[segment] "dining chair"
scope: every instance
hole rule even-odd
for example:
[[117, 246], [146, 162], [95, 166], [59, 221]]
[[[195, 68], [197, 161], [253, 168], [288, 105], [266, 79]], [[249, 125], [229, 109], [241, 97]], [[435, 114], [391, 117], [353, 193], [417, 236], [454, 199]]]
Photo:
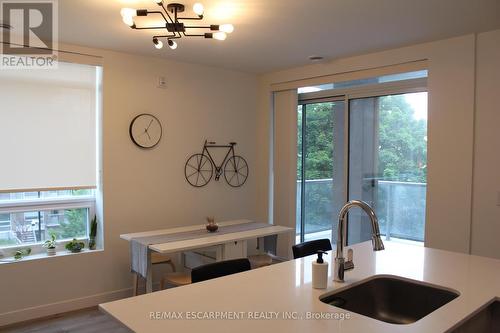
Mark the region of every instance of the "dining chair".
[[168, 273], [163, 276], [160, 282], [160, 290], [164, 289], [167, 283], [176, 286], [181, 286], [191, 284], [191, 274], [188, 272], [175, 272], [171, 273]]
[[[170, 257], [160, 254], [161, 253], [152, 252], [151, 255], [151, 264], [153, 265], [166, 264], [170, 266], [173, 272], [176, 272], [176, 268], [175, 265]], [[133, 286], [133, 295], [136, 296], [138, 295], [139, 283], [139, 275], [135, 272], [133, 276], [134, 277]]]
[[167, 283], [171, 284], [175, 286], [180, 286], [215, 278], [250, 270], [251, 266], [249, 261], [246, 257], [241, 259], [236, 259], [216, 262], [196, 267], [191, 270], [191, 273], [177, 272], [165, 274], [160, 283], [160, 290], [163, 290]]
[[240, 259], [235, 259], [217, 262], [200, 266], [192, 269], [191, 274], [191, 282], [194, 283], [216, 278], [229, 275], [238, 273], [250, 270], [251, 268], [249, 260], [246, 258], [242, 258]]
[[292, 248], [294, 259], [300, 258], [314, 254], [316, 254], [318, 250], [327, 251], [333, 250], [332, 249], [331, 243], [329, 239], [320, 239], [316, 240], [305, 242], [292, 246]]
[[280, 263], [289, 260], [286, 258], [280, 257], [276, 255], [277, 250], [276, 247], [277, 236], [270, 236], [257, 239], [257, 247], [256, 245], [257, 254], [248, 255], [247, 257], [250, 262], [252, 270], [253, 269], [259, 268], [271, 265], [276, 263]]
[[262, 254], [249, 255], [248, 258], [251, 265], [251, 268], [254, 269], [271, 265], [273, 262], [273, 258], [270, 254], [266, 253], [262, 253]]

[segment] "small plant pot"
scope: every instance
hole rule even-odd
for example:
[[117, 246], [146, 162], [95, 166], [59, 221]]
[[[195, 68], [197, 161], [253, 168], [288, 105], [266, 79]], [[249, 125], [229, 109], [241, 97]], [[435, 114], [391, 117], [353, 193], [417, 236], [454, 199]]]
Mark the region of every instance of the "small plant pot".
[[50, 256], [56, 255], [56, 248], [47, 248], [47, 255]]
[[89, 238], [89, 240], [88, 244], [89, 250], [95, 250], [96, 248], [96, 242], [95, 238], [91, 238], [93, 237]]

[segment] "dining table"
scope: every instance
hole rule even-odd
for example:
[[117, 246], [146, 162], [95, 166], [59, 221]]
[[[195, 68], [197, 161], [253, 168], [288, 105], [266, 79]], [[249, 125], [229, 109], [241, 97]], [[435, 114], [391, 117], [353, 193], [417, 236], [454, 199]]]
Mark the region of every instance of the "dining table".
[[215, 232], [206, 231], [206, 224], [201, 224], [157, 230], [123, 234], [119, 238], [130, 242], [132, 271], [143, 276], [146, 281], [146, 293], [151, 293], [153, 289], [151, 254], [155, 252], [162, 254], [171, 254], [211, 247], [216, 249], [215, 261], [227, 260], [247, 257], [247, 241], [257, 238], [257, 244], [264, 244], [275, 252], [278, 235], [294, 232], [293, 228], [269, 224], [246, 219], [218, 222], [219, 229]]

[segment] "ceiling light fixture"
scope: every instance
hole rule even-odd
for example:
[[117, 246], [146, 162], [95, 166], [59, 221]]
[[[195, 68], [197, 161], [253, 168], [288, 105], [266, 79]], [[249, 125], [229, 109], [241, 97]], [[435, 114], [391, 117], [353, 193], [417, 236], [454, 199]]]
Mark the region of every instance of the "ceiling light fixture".
[[[228, 34], [234, 32], [234, 26], [230, 24], [199, 26], [195, 25], [191, 26], [185, 24], [181, 21], [188, 20], [203, 20], [204, 6], [200, 3], [193, 4], [193, 12], [198, 16], [194, 17], [178, 17], [178, 13], [185, 12], [185, 5], [178, 3], [170, 3], [165, 7], [162, 0], [152, 0], [160, 6], [162, 10], [156, 11], [152, 11], [145, 9], [141, 9], [123, 8], [120, 13], [124, 23], [133, 29], [141, 30], [146, 29], [161, 29], [166, 30], [168, 34], [153, 36], [153, 44], [157, 49], [161, 49], [164, 45], [159, 38], [166, 38], [168, 46], [172, 49], [177, 49], [177, 44], [173, 39], [179, 39], [183, 37], [202, 37], [210, 39], [225, 40]], [[165, 23], [163, 26], [152, 26], [138, 27], [134, 20], [136, 16], [147, 16], [150, 15], [161, 15]], [[191, 34], [187, 33], [188, 29], [208, 29], [214, 32], [200, 34], [200, 33]]]

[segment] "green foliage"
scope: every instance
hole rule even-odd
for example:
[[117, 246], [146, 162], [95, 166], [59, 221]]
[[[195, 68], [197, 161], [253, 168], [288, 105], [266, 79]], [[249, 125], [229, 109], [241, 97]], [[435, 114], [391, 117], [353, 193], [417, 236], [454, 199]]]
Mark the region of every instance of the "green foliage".
[[97, 229], [97, 218], [95, 215], [94, 218], [92, 220], [91, 224], [89, 237], [91, 238], [95, 238], [96, 237]]
[[94, 250], [96, 247], [96, 242], [97, 224], [97, 218], [95, 215], [92, 221], [90, 226], [89, 243], [89, 249]]
[[[306, 145], [305, 168], [305, 176], [307, 180], [318, 179], [332, 178], [333, 170], [333, 131], [334, 119], [332, 110], [334, 103], [319, 103], [317, 104], [311, 104], [307, 105], [306, 115], [306, 124], [307, 128], [304, 139], [304, 144]], [[298, 179], [300, 179], [301, 166], [300, 163], [302, 156], [302, 135], [301, 131], [303, 118], [299, 116], [298, 121], [298, 133], [301, 133], [298, 137], [298, 158], [299, 162], [298, 173]]]
[[394, 95], [380, 98], [379, 129], [379, 159], [378, 164], [381, 175], [384, 180], [419, 182], [425, 183], [427, 178], [427, 143], [425, 139], [427, 131], [427, 125], [425, 120], [418, 120], [414, 118], [412, 108], [406, 101], [403, 95]]
[[75, 237], [82, 237], [86, 235], [87, 219], [87, 209], [70, 209], [65, 211], [65, 219], [61, 222], [59, 227], [55, 231], [60, 239], [65, 239]]
[[[414, 119], [412, 107], [407, 102], [403, 94], [379, 97], [379, 138], [378, 165], [379, 179], [399, 181], [426, 182], [427, 174], [427, 143], [424, 139], [427, 131], [427, 125], [425, 120]], [[297, 179], [301, 179], [301, 172], [302, 144], [306, 144], [306, 155], [305, 176], [307, 180], [332, 178], [333, 172], [333, 133], [334, 119], [333, 115], [334, 103], [307, 104], [306, 117], [306, 123], [307, 129], [302, 139], [302, 113], [299, 105], [298, 128], [298, 158]]]
[[21, 249], [15, 252], [14, 254], [14, 258], [15, 260], [19, 260], [31, 254], [31, 248], [24, 248], [26, 249]]
[[85, 243], [74, 238], [73, 240], [66, 244], [65, 248], [73, 253], [77, 253], [81, 251], [84, 248], [85, 244]]
[[56, 235], [55, 233], [51, 233], [51, 239], [45, 241], [43, 245], [43, 247], [47, 248], [48, 249], [55, 249], [57, 245], [56, 239]]

